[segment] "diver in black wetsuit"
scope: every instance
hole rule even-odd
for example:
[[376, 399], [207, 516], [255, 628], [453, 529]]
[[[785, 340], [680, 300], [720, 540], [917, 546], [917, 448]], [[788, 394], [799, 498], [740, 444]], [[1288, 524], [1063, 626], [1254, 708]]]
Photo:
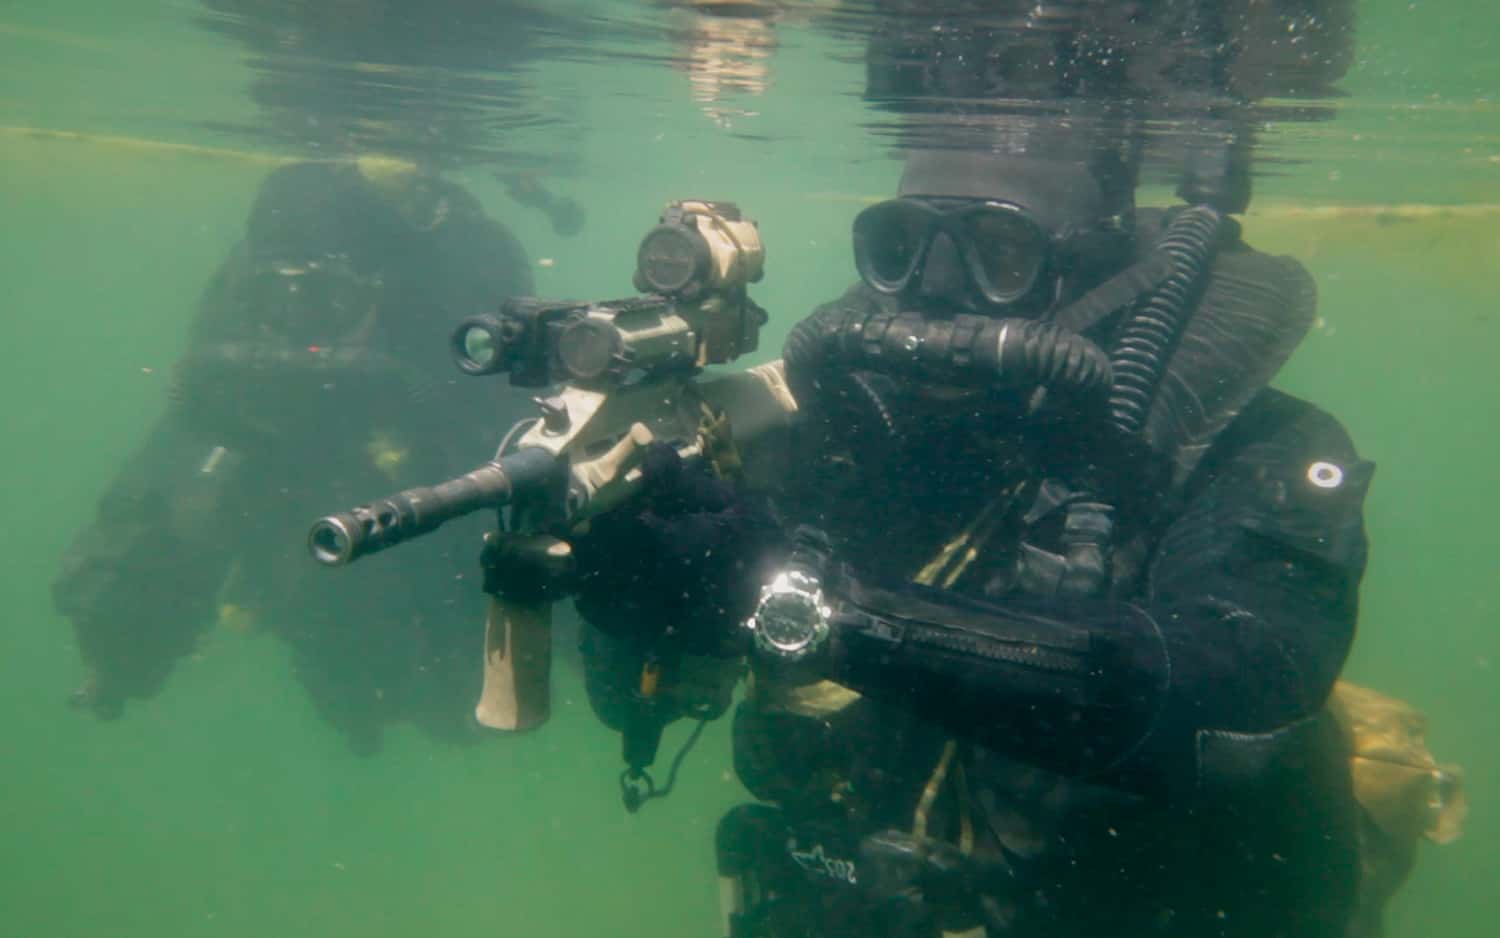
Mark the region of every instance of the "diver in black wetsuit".
[[632, 673], [617, 663], [672, 630], [698, 654], [748, 652], [754, 678], [734, 720], [739, 777], [763, 803], [733, 811], [720, 826], [720, 867], [737, 897], [732, 934], [777, 936], [932, 935], [984, 929], [996, 935], [1342, 935], [1354, 901], [1358, 865], [1347, 756], [1322, 709], [1352, 641], [1365, 549], [1360, 507], [1371, 473], [1334, 417], [1266, 387], [1313, 319], [1313, 282], [1297, 262], [1258, 253], [1240, 240], [1237, 223], [1208, 201], [1163, 212], [1131, 209], [1131, 177], [1049, 151], [1037, 135], [1011, 153], [919, 152], [908, 161], [898, 198], [866, 209], [853, 225], [861, 283], [799, 324], [785, 346], [786, 376], [800, 406], [796, 470], [765, 507], [655, 455], [645, 509], [599, 521], [575, 546], [584, 580], [579, 609], [604, 633], [589, 641], [596, 704], [611, 725], [628, 726], [630, 699], [600, 675]]
[[[1358, 820], [1346, 745], [1324, 708], [1353, 639], [1366, 547], [1361, 507], [1372, 472], [1335, 418], [1268, 386], [1314, 320], [1315, 285], [1300, 264], [1247, 246], [1234, 219], [1249, 201], [1248, 142], [1233, 106], [1210, 112], [1218, 130], [1183, 145], [1180, 205], [1164, 210], [1135, 209], [1141, 149], [1133, 108], [1160, 91], [1263, 93], [1270, 57], [1292, 55], [1283, 73], [1310, 86], [1338, 77], [1347, 61], [1349, 6], [1340, 0], [1282, 28], [1312, 38], [1287, 46], [1265, 8], [1241, 4], [1014, 4], [1013, 18], [945, 18], [917, 4], [871, 40], [870, 85], [914, 130], [898, 197], [863, 210], [852, 227], [859, 284], [794, 327], [784, 350], [785, 377], [799, 408], [786, 472], [765, 490], [730, 486], [654, 448], [645, 463], [645, 501], [597, 519], [575, 544], [591, 698], [602, 719], [625, 735], [627, 806], [670, 710], [632, 683], [688, 661], [745, 658], [752, 675], [733, 725], [736, 772], [758, 802], [730, 812], [718, 832], [729, 936], [783, 938], [969, 935], [1064, 938], [1128, 935], [1345, 938], [1358, 899]], [[700, 693], [693, 715], [715, 716], [727, 699]]]
[[529, 265], [521, 244], [460, 187], [395, 161], [364, 159], [352, 164], [304, 163], [277, 169], [263, 181], [241, 241], [221, 266], [202, 298], [166, 413], [102, 498], [97, 515], [70, 545], [54, 588], [56, 606], [72, 621], [88, 676], [76, 700], [104, 718], [119, 716], [128, 701], [153, 696], [214, 621], [266, 629], [289, 643], [297, 676], [318, 710], [362, 753], [376, 749], [384, 724], [409, 719], [442, 738], [467, 738], [477, 683], [472, 626], [462, 609], [473, 558], [473, 530], [444, 533], [445, 547], [432, 555], [372, 564], [348, 577], [329, 578], [307, 568], [299, 549], [302, 519], [313, 507], [403, 482], [450, 474], [488, 444], [488, 428], [504, 428], [507, 403], [453, 379], [441, 333], [449, 324], [532, 287]]

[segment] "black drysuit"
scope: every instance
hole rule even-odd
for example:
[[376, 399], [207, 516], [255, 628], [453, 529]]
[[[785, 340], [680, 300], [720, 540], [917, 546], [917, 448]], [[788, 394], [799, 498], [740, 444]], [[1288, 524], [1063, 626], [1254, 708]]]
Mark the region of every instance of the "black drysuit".
[[[403, 192], [427, 213], [415, 218], [348, 165], [298, 164], [274, 171], [261, 187], [243, 239], [225, 261], [204, 293], [167, 410], [103, 495], [96, 516], [74, 537], [54, 586], [55, 605], [72, 621], [88, 676], [80, 700], [108, 717], [130, 700], [152, 696], [216, 620], [260, 627], [288, 643], [297, 677], [316, 707], [361, 752], [378, 747], [382, 725], [407, 719], [442, 737], [468, 737], [480, 670], [471, 592], [479, 531], [463, 524], [439, 533], [435, 549], [332, 573], [309, 562], [303, 542], [310, 519], [394, 489], [460, 473], [490, 454], [523, 402], [503, 399], [497, 385], [461, 380], [447, 359], [447, 334], [458, 321], [532, 287], [527, 259], [518, 241], [458, 186], [421, 176]], [[281, 270], [341, 264], [363, 285], [349, 301], [331, 293], [297, 307], [275, 305], [277, 293], [257, 289]]]
[[[720, 828], [720, 869], [747, 889], [741, 934], [785, 936], [924, 935], [984, 926], [994, 935], [1342, 936], [1358, 878], [1348, 759], [1322, 710], [1352, 640], [1365, 551], [1361, 504], [1371, 473], [1334, 417], [1263, 386], [1304, 330], [1311, 308], [1310, 280], [1293, 262], [1261, 256], [1234, 240], [1221, 253], [1218, 271], [1164, 381], [1145, 447], [1115, 437], [1067, 405], [1036, 410], [970, 398], [937, 406], [896, 389], [884, 398], [872, 431], [839, 403], [803, 400], [795, 473], [773, 500], [780, 525], [816, 525], [834, 544], [832, 642], [813, 669], [759, 666], [735, 718], [735, 763], [742, 781], [764, 803], [733, 811]], [[582, 544], [579, 558], [611, 604], [581, 598], [585, 616], [619, 637], [644, 610], [619, 601], [631, 576], [695, 585], [659, 594], [696, 601], [645, 610], [659, 622], [684, 617], [725, 628], [745, 615], [754, 594], [729, 574], [767, 569], [765, 557], [725, 562], [725, 547], [768, 543], [763, 517], [727, 496], [680, 517], [647, 519], [659, 559], [624, 572], [590, 567], [598, 545]], [[1087, 595], [1070, 595], [1040, 569], [1065, 552], [1067, 507], [1082, 489], [1113, 506], [1113, 559], [1109, 579]], [[885, 301], [856, 286], [839, 304], [874, 307]], [[1246, 285], [1273, 274], [1286, 282], [1257, 298]], [[595, 536], [613, 540], [642, 527], [605, 523]]]

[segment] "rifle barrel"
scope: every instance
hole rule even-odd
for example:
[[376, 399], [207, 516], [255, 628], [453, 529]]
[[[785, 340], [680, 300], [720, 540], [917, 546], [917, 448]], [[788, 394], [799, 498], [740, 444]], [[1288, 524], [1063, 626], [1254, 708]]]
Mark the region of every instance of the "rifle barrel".
[[558, 458], [545, 450], [528, 448], [485, 463], [467, 473], [432, 486], [413, 487], [344, 512], [328, 515], [314, 523], [308, 534], [308, 548], [315, 560], [329, 566], [340, 566], [433, 531], [446, 522], [484, 508], [500, 508], [510, 503], [518, 492], [546, 481]]

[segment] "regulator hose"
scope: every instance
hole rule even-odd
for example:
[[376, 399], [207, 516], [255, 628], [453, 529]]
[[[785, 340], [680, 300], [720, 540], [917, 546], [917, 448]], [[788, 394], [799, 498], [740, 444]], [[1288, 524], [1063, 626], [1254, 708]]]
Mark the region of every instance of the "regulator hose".
[[1133, 434], [1141, 431], [1171, 353], [1204, 285], [1204, 275], [1212, 264], [1225, 216], [1208, 205], [1196, 205], [1179, 211], [1168, 226], [1157, 248], [1171, 259], [1173, 269], [1145, 303], [1126, 320], [1110, 356], [1114, 379], [1107, 401], [1111, 420], [1120, 431]]
[[809, 401], [826, 392], [830, 381], [845, 382], [852, 370], [867, 370], [888, 376], [964, 386], [1019, 387], [1037, 385], [1084, 394], [1103, 391], [1111, 385], [1111, 367], [1107, 354], [1088, 338], [1049, 323], [1017, 318], [1001, 319], [962, 314], [949, 319], [930, 319], [917, 313], [852, 308], [833, 303], [797, 324], [788, 335], [783, 354], [789, 386], [798, 400]]

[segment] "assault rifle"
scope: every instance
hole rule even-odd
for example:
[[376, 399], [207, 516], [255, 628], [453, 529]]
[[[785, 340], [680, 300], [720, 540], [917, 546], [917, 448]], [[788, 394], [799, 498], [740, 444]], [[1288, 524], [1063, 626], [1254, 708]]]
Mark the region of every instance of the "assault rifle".
[[[487, 534], [483, 558], [490, 601], [483, 645], [484, 682], [475, 718], [486, 727], [512, 732], [537, 727], [547, 719], [550, 709], [551, 607], [562, 591], [545, 588], [547, 583], [566, 583], [572, 559], [565, 533], [594, 515], [631, 497], [640, 484], [639, 454], [652, 441], [666, 442], [686, 460], [707, 460], [722, 474], [745, 471], [735, 443], [760, 438], [785, 426], [794, 406], [778, 362], [719, 376], [704, 376], [704, 366], [731, 361], [754, 350], [767, 314], [748, 297], [747, 286], [763, 276], [764, 252], [757, 226], [729, 202], [673, 202], [639, 245], [635, 283], [638, 296], [594, 303], [512, 297], [494, 313], [467, 318], [451, 335], [451, 348], [456, 365], [467, 375], [507, 375], [512, 386], [543, 389], [538, 416], [515, 426], [495, 456], [466, 474], [429, 487], [416, 487], [316, 521], [308, 536], [309, 551], [321, 564], [339, 566], [430, 532], [451, 519], [485, 509], [497, 509], [497, 526]], [[544, 573], [524, 598], [492, 588], [495, 569], [515, 562]], [[654, 755], [660, 727], [635, 757], [627, 735], [627, 760], [635, 770]], [[643, 672], [641, 694], [658, 693], [654, 676]]]

